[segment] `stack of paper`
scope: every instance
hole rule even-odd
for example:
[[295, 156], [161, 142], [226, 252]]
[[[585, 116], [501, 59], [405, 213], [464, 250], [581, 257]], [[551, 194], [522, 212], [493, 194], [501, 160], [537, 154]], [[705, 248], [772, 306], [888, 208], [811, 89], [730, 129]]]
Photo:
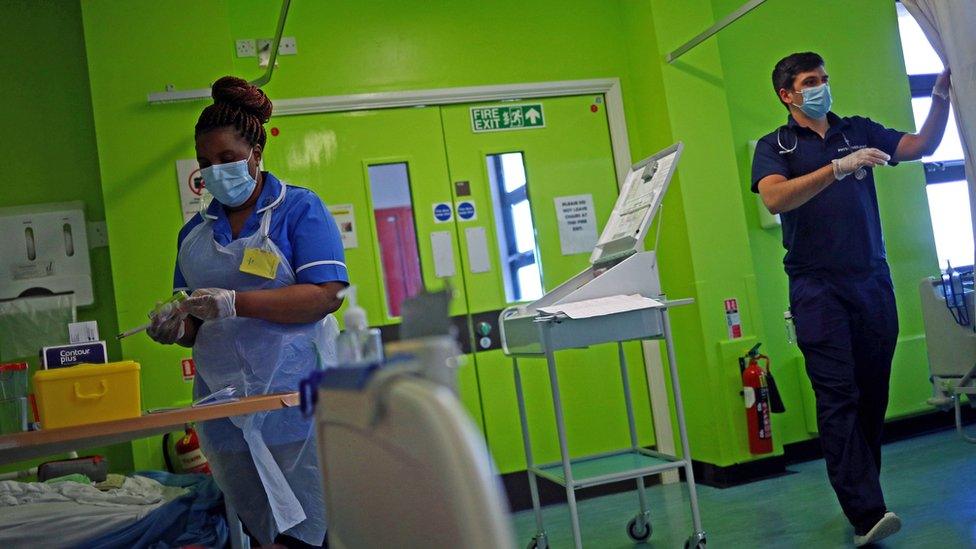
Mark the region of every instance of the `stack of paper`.
[[631, 295], [617, 295], [543, 307], [537, 310], [547, 314], [563, 314], [572, 319], [578, 319], [595, 317], [642, 309], [657, 308], [665, 306], [660, 302], [637, 294]]

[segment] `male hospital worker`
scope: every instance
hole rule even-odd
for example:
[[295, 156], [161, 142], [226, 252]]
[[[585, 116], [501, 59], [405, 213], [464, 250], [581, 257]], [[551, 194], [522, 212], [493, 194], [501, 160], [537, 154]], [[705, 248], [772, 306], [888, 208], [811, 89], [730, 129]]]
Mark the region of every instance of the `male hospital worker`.
[[[898, 322], [882, 232], [872, 168], [933, 153], [943, 135], [949, 110], [949, 74], [946, 70], [936, 81], [931, 109], [919, 134], [908, 134], [884, 127], [865, 117], [841, 117], [831, 112], [831, 94], [823, 58], [814, 52], [792, 54], [777, 63], [771, 77], [775, 93], [789, 112], [787, 123], [758, 141], [752, 168], [752, 190], [759, 193], [770, 213], [781, 214], [786, 271], [790, 282], [790, 307], [795, 320], [797, 337], [816, 396], [818, 424], [828, 475], [843, 510], [855, 530], [854, 544], [860, 546], [898, 532], [901, 519], [887, 510], [879, 482], [881, 434], [888, 400], [890, 370], [898, 332]], [[870, 82], [863, 82], [864, 95], [884, 94]]]
[[[349, 283], [339, 231], [321, 199], [311, 191], [283, 183], [259, 167], [267, 137], [263, 125], [270, 117], [273, 105], [261, 90], [236, 77], [223, 77], [212, 86], [213, 104], [203, 110], [195, 127], [196, 151], [206, 188], [215, 197], [206, 212], [191, 219], [180, 232], [174, 289], [194, 290], [177, 312], [155, 317], [148, 334], [158, 342], [192, 347], [197, 370], [193, 396], [197, 398], [231, 385], [239, 395], [254, 395], [297, 390], [300, 380], [314, 370], [318, 361], [334, 359], [335, 321], [330, 314], [342, 304], [336, 293]], [[202, 423], [200, 431], [203, 449], [211, 464], [215, 479], [251, 536], [264, 546], [273, 542], [290, 547], [316, 547], [325, 545], [325, 515], [313, 425], [295, 408]]]

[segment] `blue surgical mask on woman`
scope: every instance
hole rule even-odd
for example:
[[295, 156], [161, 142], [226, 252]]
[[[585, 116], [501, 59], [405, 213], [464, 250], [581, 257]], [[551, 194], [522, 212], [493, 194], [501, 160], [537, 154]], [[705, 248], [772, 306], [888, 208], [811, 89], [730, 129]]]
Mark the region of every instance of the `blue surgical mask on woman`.
[[830, 110], [832, 103], [832, 99], [828, 82], [819, 86], [807, 88], [799, 90], [803, 97], [803, 104], [799, 105], [795, 105], [805, 114], [812, 119], [819, 119], [825, 117]]
[[253, 147], [246, 160], [213, 165], [201, 170], [205, 183], [205, 187], [219, 203], [229, 207], [236, 207], [246, 202], [253, 192], [256, 186], [256, 179], [250, 174], [248, 163], [253, 153]]

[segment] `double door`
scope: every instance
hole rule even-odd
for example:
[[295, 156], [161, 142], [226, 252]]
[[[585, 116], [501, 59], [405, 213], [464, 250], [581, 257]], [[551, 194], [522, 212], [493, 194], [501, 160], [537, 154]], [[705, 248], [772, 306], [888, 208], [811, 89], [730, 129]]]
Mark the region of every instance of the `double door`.
[[[535, 299], [588, 266], [587, 242], [595, 239], [611, 211], [618, 192], [602, 96], [576, 96], [527, 101], [409, 108], [293, 116], [274, 119], [264, 157], [266, 167], [287, 183], [310, 188], [328, 204], [343, 234], [348, 272], [372, 326], [380, 327], [388, 340], [397, 337], [402, 300], [425, 288], [434, 292], [449, 284], [456, 291], [450, 310], [466, 359], [459, 371], [459, 395], [474, 421], [480, 426], [501, 473], [525, 469], [511, 361], [502, 352], [497, 320], [501, 308]], [[596, 453], [630, 445], [614, 345], [567, 352], [560, 357], [559, 368], [571, 454]], [[544, 361], [527, 360], [522, 371], [532, 438], [538, 461], [559, 459], [552, 406]], [[642, 445], [654, 443], [646, 391], [636, 390], [635, 406]], [[638, 343], [626, 345], [629, 364], [644, 364]], [[643, 367], [630, 369], [632, 387], [646, 387]]]

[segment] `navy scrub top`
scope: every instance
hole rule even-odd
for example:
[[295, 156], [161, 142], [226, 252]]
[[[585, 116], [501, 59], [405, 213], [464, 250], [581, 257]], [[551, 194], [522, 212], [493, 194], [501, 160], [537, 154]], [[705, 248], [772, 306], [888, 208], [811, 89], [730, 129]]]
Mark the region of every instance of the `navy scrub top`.
[[[868, 169], [865, 179], [857, 180], [853, 174], [833, 183], [801, 207], [781, 214], [783, 243], [787, 252], [784, 261], [786, 272], [791, 277], [806, 275], [832, 277], [869, 274], [887, 270], [886, 254], [872, 169]], [[811, 129], [802, 127], [790, 115], [787, 124], [758, 140], [752, 167], [752, 191], [758, 194], [758, 182], [769, 175], [778, 174], [790, 179], [808, 174], [861, 148], [871, 147], [879, 149], [893, 157], [904, 132], [887, 128], [867, 118], [854, 116], [842, 118], [831, 112], [828, 116], [829, 128], [823, 139]]]

